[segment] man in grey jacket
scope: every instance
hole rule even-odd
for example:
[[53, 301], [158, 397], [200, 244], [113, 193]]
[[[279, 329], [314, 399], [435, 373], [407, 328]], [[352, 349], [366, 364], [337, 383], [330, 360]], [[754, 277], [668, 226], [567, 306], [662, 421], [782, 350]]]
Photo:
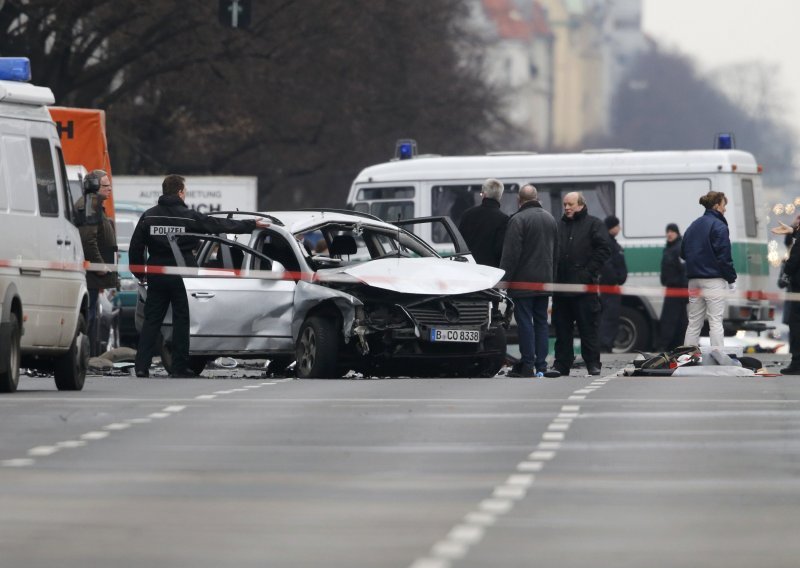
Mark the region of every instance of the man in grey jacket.
[[538, 193], [534, 185], [528, 184], [519, 190], [519, 210], [509, 218], [504, 241], [500, 268], [504, 270], [509, 294], [514, 300], [521, 358], [520, 362], [512, 369], [508, 376], [525, 377], [542, 377], [547, 368], [548, 335], [547, 311], [550, 293], [544, 290], [542, 285], [552, 283], [555, 275], [555, 261], [558, 249], [558, 232], [556, 222], [550, 213], [543, 209], [538, 199]]

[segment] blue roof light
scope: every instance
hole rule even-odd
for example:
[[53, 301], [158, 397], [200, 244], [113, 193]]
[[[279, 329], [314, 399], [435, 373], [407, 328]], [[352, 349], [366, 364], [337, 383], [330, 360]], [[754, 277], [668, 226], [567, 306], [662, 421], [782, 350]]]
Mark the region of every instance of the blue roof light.
[[19, 81], [26, 82], [31, 80], [30, 60], [25, 57], [0, 57], [0, 80]]
[[733, 133], [718, 133], [715, 140], [715, 149], [722, 150], [731, 150], [735, 148], [735, 138]]
[[417, 154], [417, 144], [415, 140], [409, 139], [403, 139], [396, 142], [395, 155], [395, 159], [404, 160], [414, 158]]

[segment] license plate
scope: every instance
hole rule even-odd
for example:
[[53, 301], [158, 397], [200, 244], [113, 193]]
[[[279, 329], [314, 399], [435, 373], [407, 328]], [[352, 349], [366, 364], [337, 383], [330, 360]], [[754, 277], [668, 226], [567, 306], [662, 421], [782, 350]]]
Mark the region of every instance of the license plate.
[[443, 329], [437, 329], [433, 328], [430, 332], [430, 341], [435, 342], [455, 342], [478, 343], [480, 339], [480, 334], [478, 330]]

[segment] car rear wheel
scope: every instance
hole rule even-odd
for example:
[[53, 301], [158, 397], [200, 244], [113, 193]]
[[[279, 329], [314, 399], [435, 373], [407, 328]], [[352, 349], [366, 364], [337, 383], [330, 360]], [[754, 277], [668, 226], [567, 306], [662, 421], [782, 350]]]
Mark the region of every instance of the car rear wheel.
[[296, 345], [296, 372], [298, 378], [330, 378], [338, 376], [337, 371], [338, 348], [339, 342], [337, 327], [334, 321], [317, 316], [312, 316], [305, 321], [301, 327]]
[[54, 372], [56, 387], [60, 390], [80, 391], [83, 387], [88, 366], [89, 352], [89, 339], [86, 333], [86, 324], [83, 315], [79, 315], [78, 323], [75, 335], [67, 353], [61, 356], [55, 361]]
[[19, 379], [19, 374], [21, 357], [20, 352], [20, 329], [18, 320], [16, 314], [12, 313], [10, 317], [10, 324], [8, 327], [8, 332], [1, 340], [7, 344], [7, 350], [3, 361], [0, 361], [0, 392], [13, 392], [17, 390]]
[[626, 306], [622, 306], [620, 314], [618, 331], [614, 341], [613, 351], [617, 353], [622, 353], [634, 351], [645, 351], [649, 349], [651, 340], [650, 335], [650, 329], [644, 316], [637, 309]]

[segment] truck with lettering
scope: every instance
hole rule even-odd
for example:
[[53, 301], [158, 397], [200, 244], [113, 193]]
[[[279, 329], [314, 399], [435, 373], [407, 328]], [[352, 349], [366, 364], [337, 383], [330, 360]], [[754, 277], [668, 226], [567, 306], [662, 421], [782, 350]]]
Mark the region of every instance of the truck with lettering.
[[[257, 178], [253, 176], [185, 176], [187, 189], [185, 201], [189, 207], [203, 213], [232, 210], [257, 211]], [[132, 176], [118, 175], [114, 177], [114, 198], [119, 202], [133, 203], [150, 207], [155, 205], [162, 194], [162, 186], [163, 176]]]

